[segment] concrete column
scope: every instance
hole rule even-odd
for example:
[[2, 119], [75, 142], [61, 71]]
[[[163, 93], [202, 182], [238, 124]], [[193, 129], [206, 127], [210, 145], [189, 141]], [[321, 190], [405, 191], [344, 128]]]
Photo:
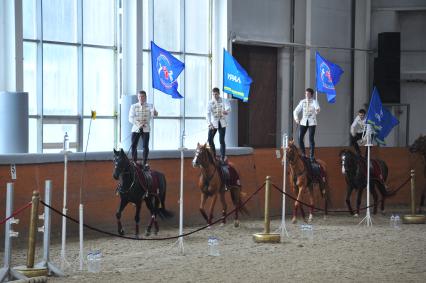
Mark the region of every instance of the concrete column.
[[225, 142], [226, 146], [229, 147], [238, 147], [238, 100], [236, 99], [229, 99], [229, 100], [231, 107], [231, 111], [228, 116], [227, 123], [228, 121], [228, 125], [226, 129]]
[[[130, 108], [131, 105], [137, 102], [137, 95], [124, 95], [121, 100], [121, 112], [122, 114], [120, 118], [121, 136], [121, 146], [124, 150], [126, 153], [129, 148], [130, 148], [131, 144], [131, 132], [132, 124], [129, 122], [128, 117], [129, 112]], [[138, 148], [142, 150], [142, 144], [140, 141]]]
[[[307, 46], [311, 46], [311, 9], [311, 0], [306, 0], [306, 15], [305, 38], [305, 42]], [[312, 49], [308, 48], [305, 51], [305, 88], [312, 87], [311, 84], [311, 50]]]
[[21, 153], [28, 153], [28, 132], [29, 127], [28, 116], [28, 93], [24, 92], [0, 92], [0, 132], [2, 133], [0, 136], [0, 154]]

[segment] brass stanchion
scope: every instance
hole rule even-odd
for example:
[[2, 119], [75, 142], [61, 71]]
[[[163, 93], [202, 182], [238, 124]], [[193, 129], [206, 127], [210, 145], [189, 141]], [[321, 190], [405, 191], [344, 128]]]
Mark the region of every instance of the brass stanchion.
[[404, 224], [424, 224], [426, 219], [425, 215], [420, 214], [416, 214], [415, 209], [415, 171], [413, 168], [411, 171], [411, 214], [405, 215], [402, 218]]
[[270, 228], [269, 209], [270, 193], [271, 181], [271, 177], [267, 175], [266, 179], [265, 192], [265, 203], [264, 224], [264, 233], [259, 233], [253, 234], [253, 238], [255, 242], [260, 243], [279, 243], [280, 241], [280, 234], [274, 233], [270, 233]]
[[28, 245], [27, 262], [26, 266], [19, 266], [14, 268], [23, 274], [28, 277], [45, 276], [47, 275], [47, 269], [43, 267], [42, 268], [34, 267], [35, 249], [36, 243], [37, 229], [38, 209], [40, 196], [38, 191], [33, 191], [31, 213], [30, 219], [29, 238]]

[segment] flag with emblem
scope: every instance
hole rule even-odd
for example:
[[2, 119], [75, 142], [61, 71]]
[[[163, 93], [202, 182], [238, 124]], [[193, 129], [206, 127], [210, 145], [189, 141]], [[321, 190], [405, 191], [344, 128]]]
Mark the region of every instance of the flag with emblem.
[[184, 98], [178, 91], [178, 84], [177, 79], [180, 74], [184, 68], [184, 63], [180, 61], [176, 58], [169, 52], [159, 47], [151, 40], [152, 78], [152, 84], [154, 88], [165, 93], [169, 95], [173, 98]]
[[375, 140], [380, 144], [385, 144], [385, 139], [394, 127], [400, 123], [397, 118], [393, 116], [387, 108], [383, 107], [379, 94], [376, 88], [374, 87], [370, 103], [367, 114], [367, 123], [371, 124], [375, 132]]
[[252, 83], [252, 79], [240, 64], [224, 49], [223, 56], [223, 91], [230, 94], [234, 97], [247, 102], [249, 94], [250, 88], [250, 84]]
[[336, 92], [335, 87], [338, 83], [341, 76], [344, 72], [340, 66], [329, 61], [324, 58], [316, 51], [316, 91], [324, 93], [327, 95], [327, 101], [330, 103], [335, 103], [336, 99]]

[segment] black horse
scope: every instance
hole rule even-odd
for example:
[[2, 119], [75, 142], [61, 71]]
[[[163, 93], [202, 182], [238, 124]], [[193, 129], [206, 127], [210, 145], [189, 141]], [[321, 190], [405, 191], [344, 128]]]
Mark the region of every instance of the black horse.
[[[419, 154], [423, 159], [423, 164], [424, 168], [423, 173], [426, 178], [426, 135], [420, 135], [409, 148], [409, 151], [412, 153]], [[423, 187], [420, 198], [419, 208], [418, 209], [418, 213], [422, 213], [422, 208], [424, 205], [426, 194], [426, 187]]]
[[[357, 190], [357, 208], [355, 216], [359, 215], [360, 208], [363, 191], [367, 186], [367, 160], [349, 150], [346, 149], [341, 151], [339, 155], [341, 160], [342, 170], [342, 174], [344, 174], [347, 185], [346, 203], [351, 215], [354, 215], [350, 199], [353, 190]], [[381, 205], [381, 210], [384, 214], [384, 199], [394, 194], [396, 192], [389, 192], [386, 188], [385, 183], [388, 176], [388, 168], [385, 162], [379, 159], [372, 159], [370, 165], [370, 192], [373, 196], [374, 206], [373, 213], [376, 214], [377, 212], [378, 196], [375, 188], [377, 187], [382, 196]]]
[[122, 148], [119, 152], [114, 149], [114, 165], [113, 178], [119, 181], [119, 185], [117, 189], [121, 199], [116, 215], [118, 227], [118, 232], [120, 235], [124, 235], [124, 231], [121, 222], [121, 214], [122, 212], [129, 202], [134, 203], [136, 207], [135, 219], [136, 225], [136, 237], [139, 237], [139, 229], [140, 213], [142, 200], [144, 200], [151, 214], [151, 220], [145, 232], [146, 237], [150, 235], [153, 223], [155, 227], [154, 233], [157, 234], [159, 230], [157, 219], [157, 214], [162, 218], [168, 218], [173, 216], [173, 214], [165, 209], [166, 187], [166, 181], [165, 176], [161, 172], [148, 170], [141, 170], [138, 165], [130, 161]]

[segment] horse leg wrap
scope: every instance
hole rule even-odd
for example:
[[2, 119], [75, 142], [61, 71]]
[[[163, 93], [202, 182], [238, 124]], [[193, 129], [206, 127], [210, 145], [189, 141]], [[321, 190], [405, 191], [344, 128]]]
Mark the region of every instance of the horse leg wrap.
[[154, 234], [157, 235], [159, 231], [159, 226], [157, 220], [154, 221], [154, 225], [155, 231], [154, 229]]
[[139, 234], [139, 224], [136, 224], [135, 229], [135, 233], [137, 237]]
[[223, 210], [222, 213], [223, 220], [222, 221], [223, 224], [226, 224], [226, 214], [227, 214], [225, 210]]

